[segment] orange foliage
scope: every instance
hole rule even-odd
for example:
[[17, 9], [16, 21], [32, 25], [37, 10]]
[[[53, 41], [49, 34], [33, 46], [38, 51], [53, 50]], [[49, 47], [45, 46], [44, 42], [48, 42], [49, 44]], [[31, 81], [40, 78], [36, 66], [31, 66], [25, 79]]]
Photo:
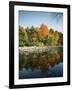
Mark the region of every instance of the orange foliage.
[[46, 25], [42, 24], [38, 30], [37, 30], [39, 34], [40, 34], [45, 37], [48, 36], [48, 27]]

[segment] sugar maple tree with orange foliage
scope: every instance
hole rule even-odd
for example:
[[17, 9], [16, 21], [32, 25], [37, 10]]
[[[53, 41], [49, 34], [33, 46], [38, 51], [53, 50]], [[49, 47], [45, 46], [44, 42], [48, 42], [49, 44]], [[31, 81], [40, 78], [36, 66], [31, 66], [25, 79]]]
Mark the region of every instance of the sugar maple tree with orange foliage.
[[45, 25], [43, 23], [37, 31], [38, 33], [45, 37], [47, 37], [49, 32], [48, 31], [48, 27]]

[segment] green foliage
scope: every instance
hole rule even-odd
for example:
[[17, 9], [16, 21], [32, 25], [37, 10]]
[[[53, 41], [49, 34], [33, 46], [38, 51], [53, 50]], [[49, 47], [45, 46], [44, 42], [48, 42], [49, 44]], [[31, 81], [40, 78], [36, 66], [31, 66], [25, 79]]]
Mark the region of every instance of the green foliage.
[[[62, 46], [63, 45], [63, 34], [61, 32], [55, 31], [52, 28], [49, 30], [49, 32], [47, 36], [45, 36], [46, 32], [45, 31], [43, 36], [43, 30], [42, 30], [42, 34], [41, 31], [39, 32], [37, 29], [32, 26], [31, 28], [29, 28], [28, 27], [26, 28], [25, 29], [23, 27], [19, 27], [19, 45], [20, 47], [23, 47], [23, 46], [54, 46], [55, 45], [55, 46]], [[41, 30], [41, 28], [40, 29]], [[44, 28], [43, 29], [44, 29]]]
[[28, 41], [28, 36], [26, 31], [23, 27], [19, 27], [19, 46], [21, 47], [27, 45]]
[[54, 33], [54, 30], [51, 28], [49, 32], [52, 34]]

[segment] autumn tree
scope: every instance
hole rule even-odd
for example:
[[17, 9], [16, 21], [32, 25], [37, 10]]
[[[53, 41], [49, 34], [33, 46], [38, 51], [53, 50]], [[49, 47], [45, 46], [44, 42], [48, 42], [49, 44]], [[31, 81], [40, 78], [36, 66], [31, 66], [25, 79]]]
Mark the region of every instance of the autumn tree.
[[19, 46], [62, 46], [63, 44], [63, 34], [60, 32], [56, 31], [53, 29], [52, 28], [48, 29], [48, 27], [46, 25], [42, 24], [41, 25], [41, 26], [36, 28], [32, 26], [31, 28], [27, 27], [28, 28], [19, 27]]

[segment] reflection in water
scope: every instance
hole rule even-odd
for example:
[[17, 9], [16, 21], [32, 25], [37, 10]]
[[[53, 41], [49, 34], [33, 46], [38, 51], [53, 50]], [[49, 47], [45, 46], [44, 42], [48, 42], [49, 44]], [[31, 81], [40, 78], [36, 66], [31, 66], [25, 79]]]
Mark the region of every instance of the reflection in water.
[[63, 63], [62, 65], [63, 61], [63, 48], [61, 47], [52, 47], [47, 50], [42, 51], [30, 52], [19, 53], [19, 79], [32, 78], [39, 78], [44, 77], [42, 78], [47, 77], [62, 77], [63, 75]]

